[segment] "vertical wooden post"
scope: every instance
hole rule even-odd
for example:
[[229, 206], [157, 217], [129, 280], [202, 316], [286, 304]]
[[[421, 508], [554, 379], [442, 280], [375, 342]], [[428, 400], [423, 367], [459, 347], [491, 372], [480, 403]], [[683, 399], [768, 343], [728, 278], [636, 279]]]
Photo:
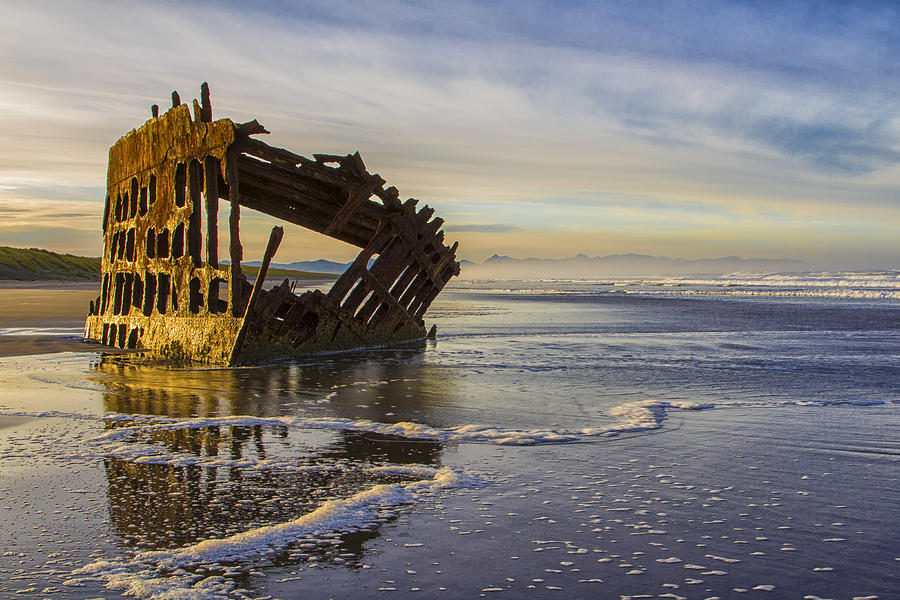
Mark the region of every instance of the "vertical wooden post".
[[218, 207], [218, 190], [219, 168], [218, 160], [214, 157], [208, 155], [204, 161], [204, 177], [207, 215], [207, 263], [214, 268], [218, 268], [218, 223], [217, 219]]
[[201, 86], [201, 111], [200, 120], [204, 122], [212, 122], [212, 113], [209, 87], [207, 82], [203, 82]]
[[282, 227], [276, 226], [272, 228], [266, 250], [249, 299], [241, 328], [236, 337], [229, 361], [229, 365], [234, 365], [239, 355], [247, 329], [253, 319], [252, 310], [261, 291], [269, 266], [271, 260], [278, 248], [282, 239], [284, 231]]
[[284, 229], [278, 225], [272, 228], [267, 246], [253, 289], [248, 306], [248, 311], [251, 309], [261, 289], [266, 277], [270, 262], [278, 248], [283, 237]]
[[201, 181], [203, 174], [203, 166], [196, 160], [191, 160], [188, 167], [189, 193], [191, 205], [191, 212], [188, 230], [188, 244], [189, 252], [195, 267], [202, 267], [202, 230]]
[[233, 147], [228, 150], [226, 157], [226, 176], [228, 180], [230, 205], [229, 226], [229, 251], [231, 263], [231, 303], [233, 316], [237, 317], [243, 314], [243, 281], [241, 265], [242, 257], [242, 247], [239, 232], [240, 210], [239, 180], [237, 169], [237, 150]]

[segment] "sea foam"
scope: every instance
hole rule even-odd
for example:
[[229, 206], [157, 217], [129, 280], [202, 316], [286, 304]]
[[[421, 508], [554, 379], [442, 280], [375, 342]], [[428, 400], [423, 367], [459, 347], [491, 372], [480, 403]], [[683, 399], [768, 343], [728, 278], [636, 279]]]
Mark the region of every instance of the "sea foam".
[[631, 293], [646, 295], [682, 296], [703, 295], [839, 298], [881, 300], [900, 300], [900, 271], [877, 272], [818, 272], [796, 273], [734, 273], [711, 277], [624, 278], [615, 280], [568, 279], [548, 280], [521, 280], [504, 282], [520, 284], [495, 287], [497, 282], [489, 280], [468, 282], [467, 286], [452, 287], [457, 291], [517, 295], [596, 295]]
[[[611, 424], [575, 429], [513, 429], [487, 425], [469, 424], [446, 428], [438, 428], [414, 422], [381, 423], [369, 420], [332, 417], [300, 417], [296, 416], [258, 417], [244, 415], [180, 420], [161, 417], [152, 418], [149, 422], [111, 429], [87, 441], [103, 447], [107, 454], [134, 459], [147, 455], [149, 445], [139, 446], [134, 444], [134, 439], [140, 435], [155, 431], [230, 426], [262, 426], [370, 432], [412, 439], [442, 442], [478, 442], [502, 445], [527, 445], [572, 442], [583, 436], [611, 436], [660, 428], [666, 417], [666, 409], [698, 410], [712, 408], [713, 404], [684, 401], [663, 401], [646, 400], [622, 404], [610, 410], [609, 414], [617, 419]], [[121, 415], [111, 414], [104, 417], [110, 421], [121, 420]]]
[[327, 501], [314, 510], [290, 521], [256, 528], [224, 538], [208, 539], [178, 549], [141, 552], [129, 560], [98, 560], [73, 571], [74, 576], [90, 576], [102, 579], [109, 589], [121, 590], [126, 595], [140, 598], [183, 599], [195, 600], [225, 598], [235, 586], [232, 580], [219, 576], [208, 577], [191, 572], [191, 568], [241, 563], [258, 560], [289, 547], [300, 539], [320, 536], [325, 533], [354, 531], [374, 524], [382, 510], [414, 502], [442, 490], [480, 485], [485, 482], [480, 477], [448, 468], [388, 466], [380, 468], [387, 472], [424, 478], [414, 482], [376, 485], [346, 498]]

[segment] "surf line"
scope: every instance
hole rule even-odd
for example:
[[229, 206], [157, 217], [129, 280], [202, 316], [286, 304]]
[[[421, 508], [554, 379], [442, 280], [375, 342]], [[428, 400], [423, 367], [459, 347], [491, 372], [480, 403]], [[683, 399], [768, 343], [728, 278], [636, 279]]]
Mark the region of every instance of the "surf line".
[[[227, 426], [261, 426], [354, 431], [375, 433], [412, 439], [442, 442], [483, 442], [501, 445], [532, 445], [546, 443], [574, 442], [585, 436], [612, 436], [661, 428], [669, 409], [698, 410], [713, 408], [714, 404], [683, 401], [642, 400], [623, 404], [613, 408], [608, 413], [617, 420], [607, 425], [574, 429], [538, 429], [522, 430], [475, 424], [438, 428], [415, 422], [382, 423], [370, 420], [333, 417], [257, 417], [244, 415], [182, 420], [160, 417], [135, 425], [115, 428], [89, 439], [91, 443], [104, 447], [113, 454], [134, 437], [155, 431]], [[124, 421], [123, 414], [110, 414], [103, 418], [110, 421]]]
[[224, 576], [190, 573], [190, 568], [249, 562], [276, 553], [289, 547], [299, 539], [320, 536], [327, 533], [356, 531], [374, 525], [383, 510], [415, 502], [443, 490], [466, 487], [476, 487], [487, 483], [483, 478], [446, 467], [436, 468], [421, 466], [380, 467], [392, 473], [423, 477], [423, 479], [407, 483], [379, 484], [346, 498], [327, 501], [314, 510], [291, 521], [260, 527], [227, 537], [204, 540], [175, 550], [145, 551], [128, 560], [98, 560], [72, 571], [73, 576], [102, 579], [108, 589], [122, 590], [123, 595], [144, 598], [173, 595], [189, 589], [205, 598], [224, 598], [238, 583]]

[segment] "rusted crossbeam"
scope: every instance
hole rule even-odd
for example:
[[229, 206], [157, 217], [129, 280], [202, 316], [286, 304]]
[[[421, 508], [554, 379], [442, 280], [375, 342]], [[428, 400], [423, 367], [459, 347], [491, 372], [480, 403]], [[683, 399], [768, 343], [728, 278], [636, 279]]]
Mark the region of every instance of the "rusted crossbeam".
[[[151, 108], [151, 119], [111, 147], [102, 228], [104, 240], [100, 294], [91, 304], [85, 328], [87, 337], [109, 345], [141, 349], [163, 357], [235, 364], [270, 357], [299, 355], [424, 339], [426, 332], [422, 318], [429, 305], [460, 268], [455, 256], [457, 246], [444, 245], [443, 220], [413, 198], [401, 203], [399, 191], [368, 170], [358, 151], [347, 155], [313, 154], [311, 159], [251, 137], [269, 132], [256, 120], [237, 124], [225, 118], [213, 121], [209, 85], [202, 84], [199, 97], [184, 105], [177, 91], [172, 93], [172, 108], [161, 115], [157, 104]], [[275, 227], [253, 286], [244, 274], [240, 224], [242, 205], [359, 247], [358, 257], [325, 294], [317, 290], [296, 296], [288, 282], [267, 291], [262, 284], [284, 231]], [[219, 199], [230, 202], [227, 228], [220, 232]], [[218, 253], [219, 237], [228, 233], [228, 265]]]

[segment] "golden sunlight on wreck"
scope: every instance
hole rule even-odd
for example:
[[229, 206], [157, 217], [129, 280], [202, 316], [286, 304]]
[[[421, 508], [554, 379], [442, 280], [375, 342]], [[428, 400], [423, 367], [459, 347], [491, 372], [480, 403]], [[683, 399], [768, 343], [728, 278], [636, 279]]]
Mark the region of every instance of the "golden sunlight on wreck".
[[[119, 139], [110, 150], [103, 228], [102, 282], [99, 297], [90, 305], [84, 337], [109, 346], [142, 350], [158, 358], [232, 365], [261, 360], [396, 344], [426, 338], [424, 314], [445, 284], [461, 270], [455, 256], [457, 245], [445, 246], [441, 220], [428, 205], [417, 210], [415, 198], [401, 203], [398, 191], [376, 174], [369, 173], [358, 153], [342, 156], [315, 154], [311, 159], [266, 144], [250, 136], [268, 133], [256, 120], [238, 125], [226, 118], [213, 121], [208, 86], [203, 84], [200, 102], [193, 100], [193, 114], [173, 91], [172, 108], [160, 116], [155, 104], [149, 121]], [[297, 297], [288, 281], [267, 291], [263, 286], [268, 268], [283, 236], [283, 227], [273, 227], [255, 283], [251, 284], [241, 268], [243, 254], [239, 226], [242, 206], [345, 242], [361, 249], [355, 260], [326, 293], [314, 289]], [[219, 207], [224, 199], [231, 205], [227, 220], [229, 261], [219, 259]]]

